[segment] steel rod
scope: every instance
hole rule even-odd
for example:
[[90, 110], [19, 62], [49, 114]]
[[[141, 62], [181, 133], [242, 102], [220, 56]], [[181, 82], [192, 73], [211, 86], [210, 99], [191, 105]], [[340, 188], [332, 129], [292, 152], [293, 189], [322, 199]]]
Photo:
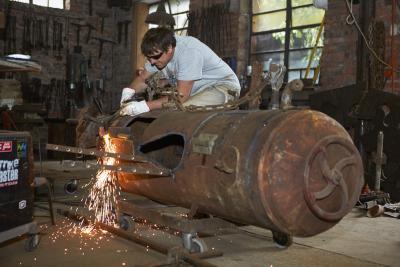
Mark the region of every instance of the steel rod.
[[[96, 226], [111, 233], [138, 244], [154, 250], [163, 254], [167, 255], [172, 248], [168, 246], [163, 245], [157, 242], [143, 237], [133, 233], [129, 233], [111, 226], [103, 223], [97, 222]], [[216, 265], [204, 261], [201, 259], [222, 256], [223, 254], [222, 252], [214, 251], [207, 251], [209, 252], [197, 253], [192, 255], [186, 252], [182, 252], [182, 259], [188, 263], [200, 267], [216, 267]], [[78, 221], [83, 222], [83, 224], [89, 224], [89, 220], [82, 215], [65, 210], [57, 209], [57, 213], [71, 219]]]

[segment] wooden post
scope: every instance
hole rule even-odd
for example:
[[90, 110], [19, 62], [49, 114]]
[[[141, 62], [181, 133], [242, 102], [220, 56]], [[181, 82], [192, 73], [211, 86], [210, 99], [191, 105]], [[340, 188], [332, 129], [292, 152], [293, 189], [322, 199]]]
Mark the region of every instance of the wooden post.
[[140, 46], [143, 37], [145, 33], [148, 29], [148, 25], [145, 23], [145, 19], [149, 11], [149, 8], [147, 4], [139, 3], [134, 3], [132, 11], [132, 25], [131, 29], [132, 33], [132, 46], [131, 50], [132, 60], [131, 59], [132, 65], [132, 69], [135, 74], [134, 74], [132, 78], [136, 76], [136, 72], [138, 69], [143, 67], [145, 63], [145, 59], [141, 52]]

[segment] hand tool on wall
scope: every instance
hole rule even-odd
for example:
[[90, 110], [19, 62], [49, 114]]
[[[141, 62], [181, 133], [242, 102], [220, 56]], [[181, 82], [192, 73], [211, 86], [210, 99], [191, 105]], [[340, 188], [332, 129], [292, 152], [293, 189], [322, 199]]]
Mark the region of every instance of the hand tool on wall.
[[64, 48], [63, 45], [63, 24], [61, 23], [59, 23], [59, 29], [60, 27], [58, 42], [58, 53], [57, 58], [58, 60], [62, 60], [61, 50]]
[[8, 16], [5, 30], [4, 35], [5, 33], [4, 44], [4, 53], [6, 54], [10, 54], [16, 52], [16, 17], [14, 16]]
[[31, 26], [31, 43], [33, 50], [36, 48], [37, 36], [37, 24], [36, 26], [37, 22], [37, 20], [34, 16], [32, 19]]
[[76, 47], [75, 45], [74, 50], [81, 50], [80, 43], [80, 32], [82, 27], [87, 26], [79, 23], [71, 23], [72, 26], [76, 27]]
[[89, 16], [92, 16], [93, 14], [93, 0], [88, 0], [88, 6], [89, 12]]
[[45, 22], [45, 38], [44, 45], [43, 49], [44, 47], [44, 51], [47, 55], [48, 53], [49, 48], [50, 50], [49, 39], [49, 35], [50, 21], [49, 17], [46, 17]]
[[37, 29], [37, 21], [36, 17], [32, 17], [31, 20], [31, 28], [30, 32], [31, 34], [30, 41], [31, 39], [31, 44], [33, 51], [36, 47], [37, 37], [37, 31], [36, 33]]
[[63, 23], [60, 22], [56, 20], [54, 20], [53, 23], [53, 53], [58, 61], [62, 59], [61, 51], [63, 48]]
[[116, 42], [112, 40], [98, 37], [92, 37], [92, 39], [99, 41], [99, 51], [98, 58], [100, 59], [102, 56], [102, 52], [104, 43], [109, 43], [113, 45], [117, 43]]
[[35, 47], [40, 49], [44, 47], [44, 41], [43, 30], [43, 26], [44, 24], [42, 19], [38, 19], [36, 20], [35, 37]]
[[100, 33], [103, 34], [104, 30], [105, 19], [108, 17], [109, 17], [109, 13], [103, 12], [97, 12], [97, 15], [101, 18]]
[[31, 52], [32, 43], [31, 40], [31, 28], [32, 20], [30, 16], [31, 15], [24, 14], [23, 19], [24, 22], [23, 27], [23, 34], [22, 49], [23, 53], [25, 53], [30, 54]]
[[4, 31], [2, 28], [1, 35], [1, 39], [4, 40], [4, 45], [3, 50], [4, 48], [4, 54], [8, 54], [8, 46], [6, 45], [7, 40], [10, 38], [8, 29], [10, 28], [10, 20], [11, 14], [10, 16], [11, 10], [11, 2], [6, 2], [6, 4], [4, 8], [4, 17], [5, 21], [3, 27], [4, 25]]
[[129, 34], [128, 31], [129, 25], [131, 22], [131, 20], [125, 20], [124, 23], [124, 46], [127, 47], [128, 42], [128, 38]]
[[120, 21], [117, 23], [118, 35], [118, 44], [120, 44], [122, 40], [123, 23], [123, 21]]
[[88, 27], [88, 33], [86, 39], [86, 43], [89, 43], [90, 40], [92, 35], [92, 31], [97, 29], [94, 27], [96, 26], [92, 26], [94, 25], [88, 23], [86, 26]]

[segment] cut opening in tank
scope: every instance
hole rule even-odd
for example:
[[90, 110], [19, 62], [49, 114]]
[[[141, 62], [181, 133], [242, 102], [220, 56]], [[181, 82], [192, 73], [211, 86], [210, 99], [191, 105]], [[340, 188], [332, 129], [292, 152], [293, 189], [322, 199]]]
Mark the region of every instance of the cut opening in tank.
[[139, 151], [145, 154], [150, 158], [156, 161], [162, 165], [170, 169], [176, 168], [180, 162], [182, 158], [184, 147], [185, 142], [183, 136], [178, 134], [170, 134], [147, 143], [140, 146]]

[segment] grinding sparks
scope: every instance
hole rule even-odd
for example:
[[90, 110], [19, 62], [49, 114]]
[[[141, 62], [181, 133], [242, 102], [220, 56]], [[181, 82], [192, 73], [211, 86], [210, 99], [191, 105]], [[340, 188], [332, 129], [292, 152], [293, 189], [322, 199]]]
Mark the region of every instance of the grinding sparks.
[[[90, 211], [94, 211], [95, 215], [95, 221], [100, 222], [111, 225], [115, 225], [117, 220], [116, 215], [114, 210], [117, 202], [117, 197], [119, 194], [119, 188], [117, 184], [117, 176], [114, 171], [108, 170], [103, 169], [98, 171], [90, 189], [88, 198], [85, 203], [89, 210]], [[103, 135], [104, 147], [105, 152], [115, 152], [115, 148], [111, 141], [109, 134]], [[105, 157], [101, 159], [103, 165], [115, 165], [118, 161], [114, 158]]]

